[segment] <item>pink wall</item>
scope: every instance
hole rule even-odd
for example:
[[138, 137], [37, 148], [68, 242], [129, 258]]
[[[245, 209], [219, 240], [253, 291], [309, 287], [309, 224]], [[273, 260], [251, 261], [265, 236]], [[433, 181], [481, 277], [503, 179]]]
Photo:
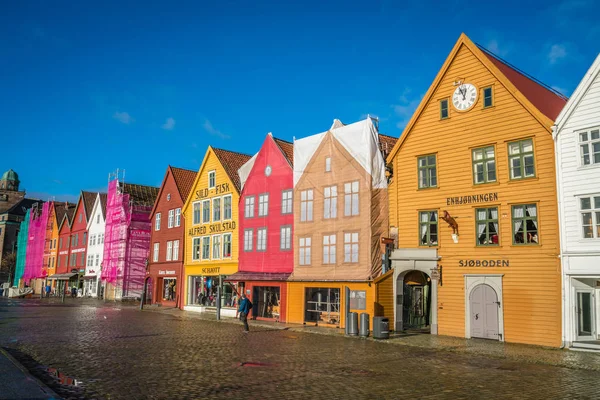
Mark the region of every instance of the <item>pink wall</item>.
[[[293, 269], [293, 213], [282, 215], [281, 211], [282, 195], [282, 190], [293, 189], [293, 170], [278, 146], [269, 134], [258, 154], [253, 168], [246, 182], [241, 194], [239, 206], [239, 271], [252, 272], [279, 273], [291, 273]], [[280, 229], [283, 224], [292, 226], [291, 240], [292, 246], [290, 250], [280, 251]], [[258, 195], [269, 192], [269, 204], [268, 215], [264, 217], [258, 217]], [[256, 251], [257, 245], [257, 228], [267, 227], [267, 250], [263, 252]], [[245, 218], [245, 197], [255, 195], [254, 218]], [[244, 230], [253, 228], [253, 250], [249, 252], [244, 251]], [[267, 165], [271, 165], [272, 173], [268, 178], [265, 174], [265, 169]]]
[[25, 268], [23, 277], [26, 281], [37, 278], [42, 278], [46, 276], [47, 272], [43, 264], [43, 256], [46, 238], [46, 230], [48, 222], [51, 202], [45, 202], [41, 208], [36, 212], [31, 211], [28, 233], [28, 242], [26, 252], [26, 257]]
[[77, 236], [77, 243], [70, 247], [69, 254], [69, 259], [73, 253], [75, 256], [75, 266], [73, 267], [69, 265], [69, 270], [77, 268], [75, 269], [81, 270], [85, 268], [86, 261], [87, 241], [87, 219], [84, 207], [84, 202], [83, 195], [80, 195], [71, 226], [71, 237]]

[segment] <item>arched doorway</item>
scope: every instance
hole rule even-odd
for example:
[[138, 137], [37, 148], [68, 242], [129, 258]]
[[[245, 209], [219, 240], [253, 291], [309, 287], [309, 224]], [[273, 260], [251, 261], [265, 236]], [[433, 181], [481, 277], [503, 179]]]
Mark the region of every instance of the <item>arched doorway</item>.
[[498, 309], [499, 305], [497, 293], [492, 287], [486, 284], [479, 284], [472, 290], [469, 298], [470, 312], [470, 333], [471, 337], [490, 339], [498, 339], [499, 335], [499, 326]]
[[426, 333], [430, 333], [431, 321], [432, 287], [431, 279], [427, 273], [419, 270], [408, 270], [399, 274], [396, 281], [396, 330], [400, 331], [405, 330], [411, 330]]

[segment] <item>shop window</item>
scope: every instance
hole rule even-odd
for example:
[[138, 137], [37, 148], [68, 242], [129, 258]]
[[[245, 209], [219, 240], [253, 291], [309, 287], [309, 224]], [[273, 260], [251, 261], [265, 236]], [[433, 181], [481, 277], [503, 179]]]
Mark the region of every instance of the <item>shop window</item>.
[[293, 201], [293, 195], [292, 190], [284, 190], [282, 193], [282, 214], [291, 214], [293, 211], [292, 207]]
[[495, 151], [493, 146], [482, 148], [472, 150], [473, 175], [475, 184], [487, 183], [496, 181], [496, 174]]
[[311, 265], [311, 240], [310, 236], [305, 238], [299, 238], [299, 265]]
[[422, 246], [437, 246], [438, 242], [438, 215], [437, 211], [419, 211], [420, 237], [419, 244]]
[[440, 103], [440, 119], [445, 119], [449, 117], [448, 99], [441, 99], [439, 105]]
[[175, 211], [175, 222], [174, 226], [177, 227], [179, 227], [181, 224], [181, 208], [177, 208]]
[[508, 143], [510, 174], [510, 178], [514, 180], [519, 179], [527, 178], [535, 176], [534, 155], [533, 140], [531, 139]]
[[246, 196], [245, 199], [245, 212], [244, 216], [247, 218], [251, 218], [254, 217], [254, 209], [255, 197], [253, 196]]
[[167, 241], [166, 259], [166, 261], [170, 261], [172, 260], [172, 256], [173, 242], [171, 241]]
[[336, 235], [334, 234], [332, 235], [323, 235], [323, 264], [336, 264]]
[[212, 199], [213, 205], [213, 222], [217, 222], [221, 220], [221, 198], [214, 198]]
[[202, 238], [202, 260], [206, 260], [210, 259], [210, 237], [208, 236]]
[[205, 224], [210, 222], [210, 200], [207, 199], [202, 201], [202, 223], [204, 223]]
[[340, 289], [336, 288], [306, 288], [305, 295], [306, 302], [305, 307], [305, 322], [319, 322], [327, 324], [338, 325], [340, 322]]
[[198, 305], [209, 307], [216, 307], [217, 297], [217, 288], [221, 288], [221, 307], [233, 308], [237, 307], [237, 298], [235, 294], [236, 284], [222, 283], [222, 282], [219, 276], [214, 277], [190, 276], [189, 282], [190, 286], [188, 302], [189, 304]]
[[197, 237], [192, 239], [192, 258], [195, 262], [196, 261], [200, 260], [201, 244], [201, 238]]
[[253, 250], [253, 229], [245, 229], [244, 232], [244, 251], [248, 252]]
[[579, 144], [581, 161], [581, 165], [600, 164], [600, 129], [598, 128], [592, 130], [584, 132], [579, 132]]
[[168, 229], [173, 228], [174, 220], [174, 210], [169, 210], [168, 213]]
[[179, 255], [179, 240], [175, 240], [174, 242], [173, 240], [173, 251], [172, 260], [174, 261], [178, 261]]
[[258, 228], [257, 231], [257, 251], [266, 251], [267, 241], [267, 228]]
[[483, 107], [485, 108], [492, 107], [493, 105], [493, 92], [492, 87], [485, 87], [487, 88], [483, 88]]
[[259, 205], [258, 216], [267, 216], [268, 214], [268, 205], [269, 195], [270, 194], [266, 193], [264, 194], [260, 194], [259, 197]]
[[425, 156], [418, 157], [418, 173], [419, 187], [420, 189], [437, 187], [437, 174], [436, 159], [436, 155], [429, 155]]
[[324, 219], [337, 218], [337, 186], [332, 186], [330, 187], [324, 187]]
[[219, 235], [215, 235], [213, 236], [212, 237], [213, 246], [212, 253], [212, 259], [220, 259], [221, 257], [221, 236]]
[[344, 187], [345, 189], [345, 209], [344, 216], [354, 216], [359, 215], [359, 181], [353, 181], [355, 182], [345, 183]]
[[174, 278], [163, 278], [162, 281], [163, 281], [162, 290], [162, 296], [163, 300], [168, 301], [173, 301], [175, 300], [176, 290], [176, 279]]
[[159, 231], [160, 230], [161, 220], [161, 213], [157, 213], [155, 217], [155, 231]]
[[350, 292], [350, 309], [355, 310], [366, 310], [366, 291], [362, 291], [352, 290]]
[[201, 220], [201, 203], [199, 202], [195, 202], [197, 203], [193, 203], [193, 225], [200, 224]]
[[227, 234], [223, 234], [223, 258], [231, 258], [232, 244], [232, 234], [230, 233], [225, 233]]
[[356, 231], [352, 233], [344, 233], [344, 263], [357, 263], [358, 261], [359, 249], [359, 245], [358, 241], [359, 235]]
[[216, 171], [209, 171], [208, 174], [208, 183], [209, 189], [214, 189], [216, 186]]
[[232, 195], [228, 195], [223, 197], [223, 202], [224, 214], [223, 219], [226, 220], [231, 220], [232, 218]]
[[498, 211], [498, 207], [493, 207], [489, 208], [476, 208], [476, 215], [477, 243], [478, 246], [497, 246], [499, 243], [499, 232]]
[[600, 195], [598, 196], [584, 197], [580, 198], [580, 206], [583, 235], [584, 239], [600, 238]]
[[158, 262], [159, 258], [159, 243], [154, 243], [153, 256], [153, 262]]
[[291, 226], [287, 225], [289, 226], [282, 226], [280, 231], [281, 239], [280, 246], [280, 250], [290, 250], [291, 248]]
[[300, 221], [302, 222], [313, 221], [313, 192], [312, 188], [307, 190], [301, 191], [301, 198]]
[[512, 206], [513, 243], [514, 244], [539, 244], [538, 232], [537, 209], [537, 204], [528, 204], [526, 205], [518, 205]]
[[280, 301], [281, 299], [279, 287], [273, 287], [255, 286], [253, 292], [253, 308], [252, 312], [254, 317], [264, 318], [279, 319], [280, 313]]

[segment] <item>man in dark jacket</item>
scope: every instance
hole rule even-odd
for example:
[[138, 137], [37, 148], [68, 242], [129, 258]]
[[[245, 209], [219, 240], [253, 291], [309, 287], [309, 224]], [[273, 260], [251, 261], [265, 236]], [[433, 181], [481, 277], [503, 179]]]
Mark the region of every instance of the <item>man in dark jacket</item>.
[[241, 300], [239, 304], [238, 311], [240, 320], [243, 322], [244, 326], [244, 332], [247, 333], [249, 332], [249, 326], [247, 320], [248, 315], [252, 307], [252, 304], [245, 294], [241, 294]]

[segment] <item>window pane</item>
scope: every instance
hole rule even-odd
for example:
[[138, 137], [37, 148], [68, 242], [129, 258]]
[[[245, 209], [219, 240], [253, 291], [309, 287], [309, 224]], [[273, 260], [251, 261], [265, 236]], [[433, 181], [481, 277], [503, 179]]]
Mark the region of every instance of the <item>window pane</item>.
[[511, 174], [513, 178], [519, 178], [522, 176], [521, 169], [521, 165], [520, 158], [512, 158], [511, 161]]
[[583, 225], [592, 225], [592, 213], [590, 212], [585, 212], [587, 213], [582, 213], [582, 217]]
[[483, 150], [481, 149], [477, 150], [474, 150], [473, 152], [473, 156], [474, 160], [482, 160], [483, 158]]
[[524, 157], [525, 171], [525, 176], [533, 176], [534, 174], [534, 160], [532, 155], [529, 155]]
[[434, 168], [430, 168], [430, 177], [429, 175], [430, 182], [430, 186], [432, 187], [436, 187], [437, 185], [436, 170], [435, 166]]
[[487, 178], [489, 182], [494, 182], [496, 179], [496, 174], [495, 161], [488, 161], [487, 164], [488, 176]]
[[594, 140], [600, 139], [600, 130], [595, 130], [591, 131], [591, 139]]
[[436, 159], [435, 155], [430, 155], [432, 156], [428, 156], [428, 165], [431, 166], [435, 165], [436, 163]]
[[530, 139], [520, 142], [522, 143], [523, 151], [524, 152], [532, 152], [533, 150], [533, 144], [531, 139]]
[[426, 166], [426, 158], [424, 157], [422, 157], [418, 159], [418, 164], [421, 168], [422, 167]]
[[509, 154], [512, 155], [519, 154], [520, 150], [520, 148], [519, 143], [510, 143], [509, 146]]
[[581, 204], [581, 208], [582, 210], [586, 210], [591, 209], [591, 199], [589, 198], [581, 198], [580, 200]]
[[[594, 208], [599, 209], [600, 209], [600, 197], [594, 197]], [[600, 224], [600, 221], [598, 221], [599, 222]]]
[[584, 142], [588, 141], [588, 133], [586, 132], [584, 132], [579, 134], [581, 143], [582, 142]]

